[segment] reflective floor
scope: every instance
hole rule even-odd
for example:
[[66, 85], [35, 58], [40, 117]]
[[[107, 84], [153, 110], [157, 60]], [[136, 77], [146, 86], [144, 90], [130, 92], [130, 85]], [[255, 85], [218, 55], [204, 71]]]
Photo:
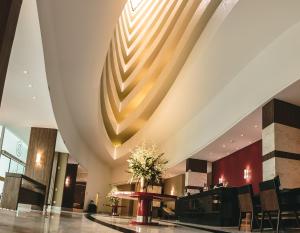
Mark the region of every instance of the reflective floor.
[[[83, 214], [66, 212], [59, 214], [49, 213], [43, 214], [40, 212], [17, 212], [4, 210], [0, 210], [0, 233], [8, 233], [12, 232], [17, 233], [46, 233], [50, 232], [57, 233], [100, 233], [112, 233], [116, 232], [135, 233], [139, 232], [152, 233], [196, 233], [216, 232], [221, 233], [225, 232], [238, 233], [237, 228], [221, 228], [209, 227], [205, 231], [206, 226], [204, 226], [189, 224], [186, 226], [179, 225], [175, 222], [160, 222], [160, 226], [154, 226], [150, 227], [142, 226], [135, 226], [130, 224], [130, 218], [125, 218], [113, 217], [102, 215], [93, 215], [88, 218]], [[289, 232], [300, 232], [300, 229], [297, 229]], [[273, 231], [265, 231], [269, 233]]]
[[111, 233], [120, 232], [101, 225], [97, 223], [91, 221], [85, 218], [83, 214], [73, 214], [69, 213], [55, 214], [43, 214], [36, 212], [17, 212], [1, 210], [0, 213], [0, 233], [43, 233], [53, 232], [76, 233], [86, 232], [95, 233]]

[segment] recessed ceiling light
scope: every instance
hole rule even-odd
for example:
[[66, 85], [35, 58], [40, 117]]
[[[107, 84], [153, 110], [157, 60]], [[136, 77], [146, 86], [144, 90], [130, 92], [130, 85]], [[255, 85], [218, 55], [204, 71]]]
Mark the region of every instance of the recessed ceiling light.
[[28, 84], [28, 87], [31, 88], [32, 88], [32, 84]]
[[239, 135], [242, 137], [245, 135], [243, 134]]
[[32, 99], [35, 100], [36, 100], [36, 96], [32, 96]]
[[24, 70], [23, 72], [26, 76], [29, 72], [27, 70]]

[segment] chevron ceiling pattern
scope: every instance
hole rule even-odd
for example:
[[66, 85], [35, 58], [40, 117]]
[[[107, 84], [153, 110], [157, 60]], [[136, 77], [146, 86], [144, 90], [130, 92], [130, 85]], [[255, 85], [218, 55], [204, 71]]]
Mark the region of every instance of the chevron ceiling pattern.
[[222, 0], [129, 0], [126, 4], [120, 16], [112, 37], [101, 76], [100, 98], [101, 112], [105, 128], [108, 136], [115, 147], [118, 147], [135, 135], [145, 124], [159, 105], [162, 100], [167, 93], [200, 35], [211, 17], [219, 5]]

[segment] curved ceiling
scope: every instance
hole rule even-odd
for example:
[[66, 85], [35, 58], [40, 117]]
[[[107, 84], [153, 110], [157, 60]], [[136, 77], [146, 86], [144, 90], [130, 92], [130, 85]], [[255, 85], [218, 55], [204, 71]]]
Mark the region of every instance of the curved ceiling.
[[[16, 31], [9, 63], [3, 94], [0, 111], [0, 124], [4, 125], [11, 130], [26, 143], [29, 143], [30, 131], [30, 127], [34, 127], [57, 128], [57, 126], [53, 111], [48, 88], [45, 69], [43, 49], [38, 15], [36, 1], [24, 1], [22, 5]], [[56, 144], [56, 151], [63, 152], [68, 152], [59, 133]]]
[[125, 6], [119, 19], [111, 41], [109, 47], [101, 78], [102, 80], [100, 93], [101, 99], [100, 105], [105, 128], [108, 135], [114, 146], [118, 147], [128, 140], [144, 126], [170, 88], [193, 46], [221, 1], [222, 0], [209, 1], [193, 0], [195, 1], [175, 0], [144, 0], [133, 10], [130, 0]]
[[[295, 54], [290, 54], [291, 48], [298, 49], [297, 40], [292, 40], [298, 32], [292, 30], [300, 20], [299, 10], [300, 2], [296, 0], [285, 2], [279, 0], [251, 1], [223, 0], [211, 18], [192, 50], [170, 89], [144, 126], [133, 136], [120, 147], [114, 149], [107, 135], [99, 109], [99, 92], [101, 71], [105, 63], [105, 58], [113, 31], [126, 1], [92, 0], [88, 5], [79, 0], [52, 1], [38, 1], [38, 6], [42, 32], [47, 75], [55, 116], [63, 137], [69, 150], [75, 155], [85, 157], [88, 153], [94, 154], [113, 165], [124, 159], [130, 148], [144, 139], [153, 141], [161, 145], [166, 152], [166, 156], [174, 163], [194, 154], [226, 131], [269, 98], [296, 79], [295, 69], [285, 69], [287, 77], [283, 78], [281, 73], [272, 74], [272, 69], [277, 69], [280, 63], [288, 65], [287, 58], [290, 63], [289, 68], [299, 57]], [[277, 81], [272, 85], [266, 85], [272, 78]], [[278, 64], [272, 68], [271, 64]]]

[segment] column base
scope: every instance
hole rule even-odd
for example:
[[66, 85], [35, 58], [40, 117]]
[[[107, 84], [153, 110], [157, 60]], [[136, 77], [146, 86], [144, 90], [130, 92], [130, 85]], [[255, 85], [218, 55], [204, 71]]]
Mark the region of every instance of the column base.
[[160, 224], [157, 222], [138, 222], [134, 220], [133, 219], [130, 223], [130, 224], [135, 225], [146, 225], [153, 226], [157, 226]]

